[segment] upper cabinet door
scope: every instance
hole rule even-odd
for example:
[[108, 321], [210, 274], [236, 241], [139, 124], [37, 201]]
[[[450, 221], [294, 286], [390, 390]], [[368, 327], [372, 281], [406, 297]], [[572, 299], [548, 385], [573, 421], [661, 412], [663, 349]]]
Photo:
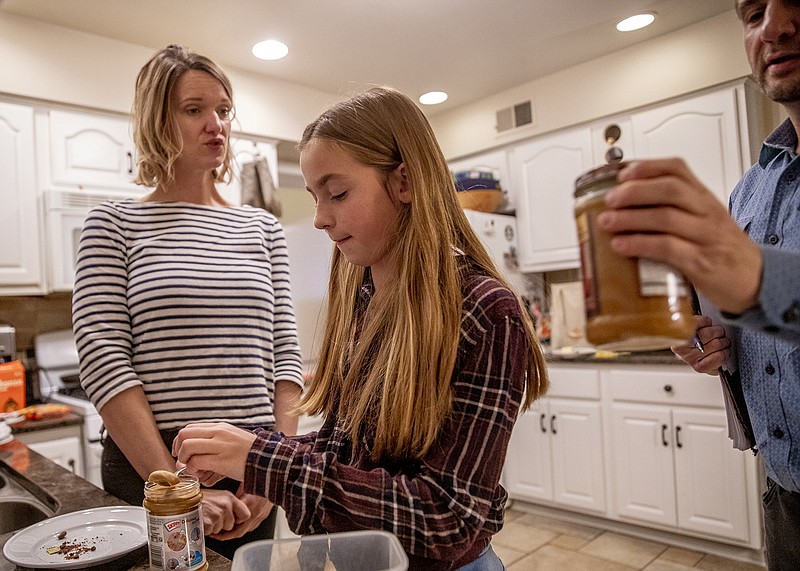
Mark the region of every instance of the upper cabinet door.
[[727, 206], [728, 196], [743, 173], [738, 127], [736, 90], [731, 88], [666, 105], [632, 115], [631, 121], [633, 130], [635, 155], [626, 158], [651, 158], [682, 157], [697, 177], [717, 195]]
[[523, 272], [538, 272], [579, 267], [578, 248], [573, 206], [574, 186], [576, 178], [592, 166], [592, 149], [590, 129], [586, 127], [558, 134], [539, 137], [529, 142], [513, 146], [509, 156], [513, 183], [518, 199], [518, 224], [520, 267]]
[[0, 288], [3, 294], [19, 294], [42, 293], [43, 277], [40, 249], [40, 228], [35, 177], [34, 110], [26, 106], [0, 102], [0, 190], [0, 204], [4, 204], [5, 214], [0, 230]]
[[148, 190], [132, 183], [135, 174], [136, 160], [129, 119], [109, 115], [89, 114], [56, 110], [50, 110], [49, 117], [50, 155], [49, 159], [50, 179], [54, 186], [65, 186], [71, 189], [80, 188], [92, 188], [108, 190], [132, 191], [140, 195]]

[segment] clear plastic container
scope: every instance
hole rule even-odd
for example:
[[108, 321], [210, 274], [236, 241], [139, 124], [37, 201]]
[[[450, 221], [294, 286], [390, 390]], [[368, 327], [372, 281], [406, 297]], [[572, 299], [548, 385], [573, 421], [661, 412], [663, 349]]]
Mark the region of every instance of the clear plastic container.
[[408, 567], [408, 560], [397, 538], [390, 533], [381, 531], [355, 531], [288, 539], [255, 541], [240, 547], [234, 554], [231, 571], [405, 571]]

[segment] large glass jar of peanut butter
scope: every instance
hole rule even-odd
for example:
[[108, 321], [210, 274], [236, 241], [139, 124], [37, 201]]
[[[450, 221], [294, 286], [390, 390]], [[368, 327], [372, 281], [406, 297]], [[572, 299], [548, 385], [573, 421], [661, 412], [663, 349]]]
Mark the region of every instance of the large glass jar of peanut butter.
[[607, 192], [616, 185], [617, 174], [627, 163], [603, 165], [580, 176], [575, 182], [575, 211], [587, 323], [586, 334], [588, 341], [599, 348], [616, 351], [635, 351], [665, 349], [673, 345], [686, 343], [693, 337], [695, 329], [693, 324], [689, 290], [682, 276], [666, 265], [647, 260], [624, 257], [611, 249], [611, 234], [597, 229], [596, 218], [606, 208], [604, 198]]
[[202, 495], [199, 482], [195, 476], [183, 475], [170, 478], [154, 477], [155, 471], [145, 484], [143, 507], [147, 510], [148, 528], [148, 541], [151, 570], [168, 571], [202, 571], [208, 568], [205, 552], [203, 522], [201, 508]]

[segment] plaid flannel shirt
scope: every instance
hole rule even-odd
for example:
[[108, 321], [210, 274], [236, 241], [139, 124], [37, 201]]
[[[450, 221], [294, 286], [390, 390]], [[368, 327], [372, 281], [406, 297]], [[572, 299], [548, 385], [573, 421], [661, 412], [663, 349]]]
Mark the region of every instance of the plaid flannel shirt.
[[452, 378], [453, 408], [435, 443], [422, 459], [393, 463], [372, 461], [366, 442], [352, 442], [342, 430], [336, 416], [327, 417], [318, 433], [289, 437], [261, 429], [248, 457], [245, 473], [245, 491], [266, 497], [285, 510], [290, 528], [301, 535], [361, 530], [385, 530], [396, 535], [410, 559], [410, 569], [440, 570], [454, 569], [475, 559], [489, 543], [493, 534], [501, 530], [507, 493], [499, 483], [510, 435], [523, 397], [526, 352], [530, 351], [524, 332], [520, 307], [513, 293], [494, 279], [471, 271], [465, 279], [462, 289], [464, 297], [457, 362]]

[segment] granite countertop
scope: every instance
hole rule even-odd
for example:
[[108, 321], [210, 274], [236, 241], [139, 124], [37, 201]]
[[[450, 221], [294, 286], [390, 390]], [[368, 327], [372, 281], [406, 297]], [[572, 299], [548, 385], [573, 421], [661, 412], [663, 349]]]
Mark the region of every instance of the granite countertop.
[[689, 367], [669, 350], [632, 352], [623, 353], [603, 352], [577, 352], [571, 353], [555, 352], [546, 348], [545, 357], [547, 362], [556, 364], [577, 363], [589, 363], [603, 365], [645, 364], [656, 365], [673, 365]]
[[[16, 439], [0, 447], [0, 462], [34, 485], [39, 491], [55, 498], [61, 506], [55, 511], [57, 515], [95, 507], [122, 505], [126, 503], [33, 451]], [[114, 561], [102, 564], [102, 569], [112, 571], [149, 571], [148, 549], [144, 546]], [[230, 571], [231, 561], [207, 548], [207, 558], [210, 571]], [[0, 551], [0, 571], [11, 571], [19, 568], [5, 559]], [[14, 532], [0, 535], [0, 549], [12, 536]], [[90, 569], [101, 569], [100, 565]]]

